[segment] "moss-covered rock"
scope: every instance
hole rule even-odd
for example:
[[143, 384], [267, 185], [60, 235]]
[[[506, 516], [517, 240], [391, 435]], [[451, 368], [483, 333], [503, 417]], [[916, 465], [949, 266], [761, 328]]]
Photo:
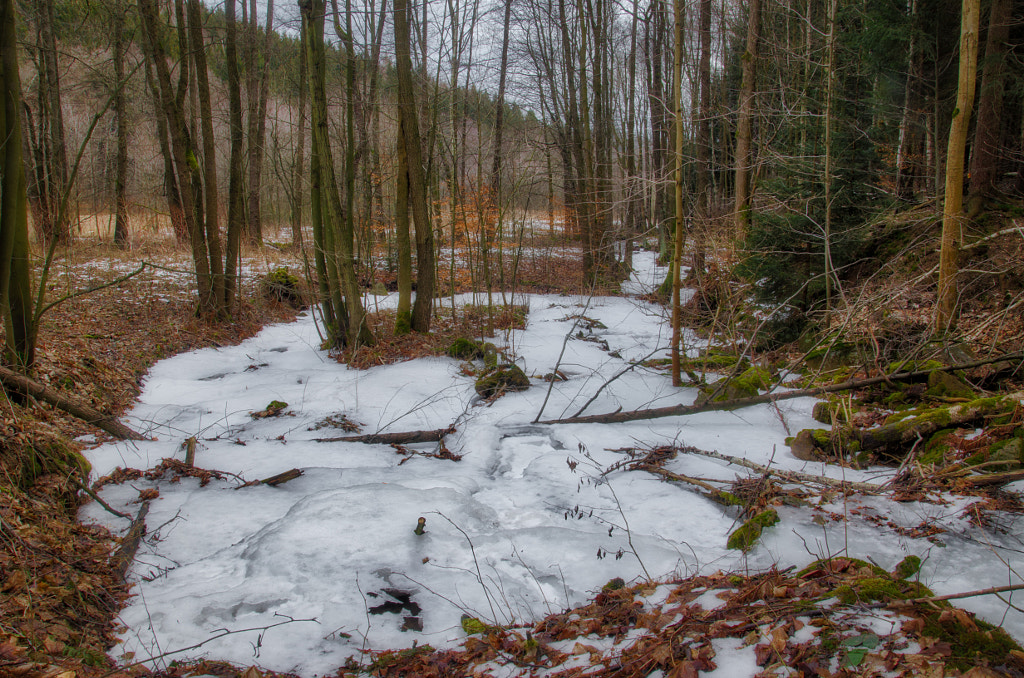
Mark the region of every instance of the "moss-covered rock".
[[936, 371], [929, 374], [927, 383], [928, 385], [925, 395], [944, 398], [958, 398], [970, 400], [975, 399], [977, 395], [973, 389], [966, 382], [954, 375], [947, 372], [940, 372]]
[[998, 462], [1003, 465], [999, 470], [1014, 470], [1024, 467], [1024, 440], [1018, 437], [1014, 437], [1009, 439], [1000, 441], [992, 444], [989, 449], [988, 462]]
[[497, 368], [480, 377], [475, 384], [475, 390], [482, 398], [489, 398], [501, 393], [511, 391], [520, 391], [527, 390], [530, 386], [529, 380], [521, 368], [515, 365], [510, 365]]
[[920, 557], [913, 555], [908, 555], [901, 561], [897, 565], [893, 572], [893, 576], [899, 579], [904, 580], [914, 576], [920, 571], [922, 563]]
[[477, 342], [471, 339], [464, 337], [458, 337], [452, 342], [447, 351], [447, 355], [454, 358], [464, 360], [470, 360], [483, 358], [484, 354], [482, 346]]
[[500, 353], [495, 345], [489, 342], [482, 343], [483, 360], [486, 367], [492, 369], [498, 368]]
[[828, 432], [821, 429], [803, 429], [794, 438], [787, 439], [787, 443], [790, 447], [791, 453], [798, 459], [805, 461], [819, 461], [825, 456], [827, 447], [820, 444], [821, 436], [821, 432], [828, 436]]
[[736, 550], [749, 551], [756, 543], [765, 528], [772, 526], [779, 522], [780, 518], [774, 509], [766, 509], [747, 521], [729, 536], [727, 543], [727, 548]]
[[903, 600], [933, 596], [932, 592], [922, 584], [916, 582], [893, 579], [887, 576], [861, 578], [852, 583], [838, 587], [834, 592], [839, 601], [845, 605], [878, 601]]
[[835, 423], [841, 422], [844, 423], [848, 421], [847, 410], [842, 405], [840, 401], [831, 401], [819, 401], [813, 406], [812, 413], [812, 418], [816, 421], [831, 426]]
[[261, 291], [264, 296], [290, 305], [300, 309], [304, 304], [303, 296], [300, 287], [300, 279], [289, 271], [288, 267], [280, 267], [263, 276], [260, 282]]

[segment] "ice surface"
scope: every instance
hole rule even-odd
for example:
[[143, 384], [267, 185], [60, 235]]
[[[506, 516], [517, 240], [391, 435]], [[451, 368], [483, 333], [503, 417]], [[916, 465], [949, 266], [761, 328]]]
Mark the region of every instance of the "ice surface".
[[[942, 594], [1020, 581], [1005, 563], [1018, 562], [1020, 527], [1006, 516], [1005, 533], [981, 530], [962, 517], [966, 502], [898, 504], [876, 496], [821, 507], [851, 519], [818, 525], [809, 508], [779, 508], [781, 520], [746, 557], [724, 547], [737, 515], [684, 488], [640, 472], [601, 473], [625, 457], [620, 448], [678, 443], [745, 457], [761, 464], [843, 477], [843, 470], [799, 462], [783, 444], [788, 432], [811, 426], [811, 398], [765, 406], [611, 425], [535, 425], [550, 384], [538, 377], [553, 371], [565, 344], [560, 368], [570, 379], [552, 384], [542, 420], [576, 413], [606, 381], [643, 357], [667, 357], [668, 329], [661, 309], [634, 299], [530, 295], [528, 327], [498, 339], [533, 380], [532, 388], [484, 404], [455, 359], [423, 359], [357, 372], [323, 353], [313, 317], [308, 314], [293, 323], [272, 326], [239, 346], [195, 351], [162, 361], [151, 369], [138, 403], [125, 420], [155, 440], [103, 445], [88, 452], [97, 477], [122, 466], [147, 469], [166, 457], [184, 458], [183, 440], [198, 437], [196, 464], [256, 480], [298, 467], [305, 475], [280, 486], [237, 487], [233, 478], [201, 487], [196, 479], [145, 481], [103, 488], [103, 497], [117, 508], [134, 512], [139, 489], [159, 488], [147, 521], [150, 530], [133, 567], [136, 593], [120, 616], [127, 627], [115, 655], [133, 652], [136, 660], [209, 641], [183, 656], [208, 656], [308, 675], [329, 673], [363, 649], [452, 644], [463, 637], [462, 613], [490, 622], [527, 621], [587, 600], [609, 580], [803, 565], [815, 558], [844, 551], [890, 568], [909, 553], [924, 559], [923, 581]], [[341, 414], [370, 432], [445, 428], [455, 422], [459, 431], [445, 441], [460, 462], [397, 454], [391, 446], [314, 442], [343, 432], [316, 424]], [[694, 390], [672, 388], [666, 374], [638, 366], [613, 381], [586, 409], [587, 414], [692, 402]], [[988, 595], [961, 602], [1024, 640], [1024, 616]], [[730, 481], [744, 471], [704, 457], [679, 455], [666, 468], [689, 475]], [[863, 518], [873, 511], [909, 528], [927, 521], [947, 528], [934, 542], [902, 535]], [[721, 640], [719, 676], [756, 671], [751, 652]], [[637, 276], [629, 289], [640, 293], [660, 280], [650, 253], [636, 253]], [[127, 525], [91, 503], [82, 516], [123, 530]], [[289, 404], [277, 417], [251, 418], [275, 399]], [[849, 480], [885, 480], [885, 470], [844, 473]], [[580, 315], [602, 322], [606, 330], [576, 321]], [[427, 518], [425, 535], [413, 534], [419, 516]], [[394, 298], [378, 297], [369, 305], [390, 306]], [[417, 445], [414, 449], [432, 453], [437, 445]]]

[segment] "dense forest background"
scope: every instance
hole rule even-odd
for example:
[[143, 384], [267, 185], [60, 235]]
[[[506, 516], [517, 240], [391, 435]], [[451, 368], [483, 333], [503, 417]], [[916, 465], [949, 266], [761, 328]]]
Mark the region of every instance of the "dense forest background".
[[[372, 342], [356, 292], [381, 279], [403, 292], [397, 328], [429, 329], [431, 296], [465, 286], [483, 291], [505, 286], [504, 249], [528, 228], [579, 243], [579, 286], [606, 286], [620, 280], [636, 243], [654, 246], [717, 305], [728, 292], [728, 278], [749, 283], [757, 300], [779, 310], [761, 330], [773, 343], [795, 339], [818, 312], [856, 306], [845, 288], [897, 262], [919, 272], [943, 299], [923, 334], [940, 334], [953, 325], [969, 280], [952, 275], [958, 256], [985, 255], [989, 236], [1017, 226], [1024, 181], [1023, 7], [1012, 0], [971, 0], [960, 6], [935, 0], [626, 2], [549, 0], [346, 3], [303, 0], [298, 7], [230, 1], [212, 8], [196, 0], [95, 3], [87, 0], [42, 0], [9, 5], [20, 63], [20, 126], [32, 231], [39, 246], [67, 246], [78, 233], [100, 234], [128, 248], [135, 230], [169, 228], [193, 254], [201, 314], [231, 316], [239, 248], [244, 243], [309, 243], [325, 321], [337, 346]], [[1019, 273], [986, 257], [985, 286], [998, 285], [1010, 307], [1020, 307]], [[461, 249], [470, 270], [468, 283], [446, 273], [437, 257]], [[944, 245], [941, 267], [931, 262], [940, 222]]]

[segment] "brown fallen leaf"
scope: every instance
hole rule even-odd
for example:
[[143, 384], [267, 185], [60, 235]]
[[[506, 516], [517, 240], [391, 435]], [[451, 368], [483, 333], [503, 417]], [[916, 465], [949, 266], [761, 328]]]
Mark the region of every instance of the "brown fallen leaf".
[[694, 662], [690, 661], [684, 661], [677, 664], [669, 672], [666, 676], [666, 678], [698, 678], [699, 676], [698, 670]]

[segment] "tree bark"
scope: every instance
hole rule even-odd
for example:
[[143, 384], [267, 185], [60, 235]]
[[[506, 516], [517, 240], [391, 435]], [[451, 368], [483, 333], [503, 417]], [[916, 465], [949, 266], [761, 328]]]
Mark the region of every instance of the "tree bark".
[[674, 0], [675, 29], [673, 34], [675, 39], [673, 69], [673, 105], [675, 112], [675, 226], [674, 253], [671, 270], [672, 282], [672, 346], [671, 350], [672, 366], [672, 381], [674, 386], [682, 385], [681, 374], [681, 265], [685, 228], [683, 209], [683, 138], [682, 85], [683, 35], [682, 21], [683, 17], [683, 0]]
[[750, 221], [752, 146], [752, 127], [754, 95], [755, 91], [760, 27], [760, 0], [749, 0], [746, 50], [741, 57], [741, 85], [736, 137], [735, 206], [735, 226], [736, 236], [740, 241], [745, 237]]
[[225, 251], [225, 268], [224, 301], [225, 307], [229, 310], [234, 308], [237, 286], [236, 271], [244, 225], [242, 158], [244, 150], [244, 135], [242, 117], [241, 86], [238, 62], [236, 8], [236, 0], [225, 0], [225, 53], [227, 64], [227, 70], [229, 106], [229, 135], [230, 139], [227, 232]]
[[978, 93], [978, 108], [974, 141], [971, 152], [970, 189], [970, 213], [980, 212], [982, 199], [996, 191], [1001, 157], [1000, 133], [1006, 75], [1007, 45], [1009, 38], [1013, 4], [1012, 0], [992, 0], [981, 81]]
[[408, 162], [409, 196], [415, 229], [417, 257], [417, 274], [416, 297], [412, 310], [411, 327], [416, 332], [428, 332], [430, 328], [434, 291], [434, 251], [432, 227], [429, 219], [426, 186], [415, 96], [413, 87], [409, 21], [407, 0], [397, 0], [394, 4], [394, 27], [399, 106], [402, 132], [401, 136]]
[[125, 25], [124, 16], [127, 9], [123, 0], [117, 0], [112, 11], [112, 28], [114, 37], [112, 45], [115, 77], [114, 106], [117, 134], [117, 140], [114, 199], [115, 203], [115, 219], [114, 244], [123, 250], [129, 246], [130, 228], [127, 195], [128, 145], [128, 123], [125, 90]]
[[3, 361], [27, 373], [34, 361], [31, 270], [29, 259], [27, 183], [23, 158], [20, 106], [21, 98], [20, 75], [17, 56], [16, 10], [14, 0], [0, 0], [0, 123], [0, 168], [0, 291], [0, 312], [4, 318], [5, 338]]
[[958, 288], [956, 280], [958, 271], [957, 254], [962, 241], [964, 164], [966, 140], [974, 98], [977, 61], [980, 0], [963, 0], [960, 45], [960, 57], [957, 101], [951, 125], [948, 145], [941, 245], [936, 310], [935, 335], [942, 335], [955, 325]]

